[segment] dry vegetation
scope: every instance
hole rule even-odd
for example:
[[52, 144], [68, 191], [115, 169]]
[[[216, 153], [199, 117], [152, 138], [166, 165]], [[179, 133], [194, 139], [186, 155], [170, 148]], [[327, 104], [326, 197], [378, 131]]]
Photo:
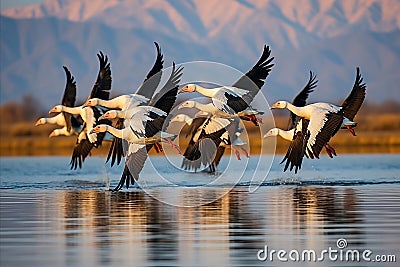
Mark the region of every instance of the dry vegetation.
[[[36, 120], [42, 116], [47, 116], [46, 112], [43, 112], [38, 102], [31, 97], [27, 96], [22, 99], [21, 103], [15, 102], [9, 102], [0, 106], [0, 156], [17, 155], [70, 155], [75, 143], [75, 137], [62, 137], [48, 138], [48, 134], [56, 127], [50, 125], [34, 126]], [[400, 103], [389, 101], [379, 104], [374, 104], [368, 103], [364, 104], [355, 120], [360, 124], [356, 127], [357, 137], [353, 137], [348, 131], [342, 130], [331, 140], [330, 144], [334, 146], [338, 153], [363, 153], [367, 152], [378, 153], [400, 153], [400, 122], [399, 118], [400, 110]], [[251, 145], [250, 149], [251, 153], [260, 153], [260, 148], [262, 139], [258, 128], [246, 123], [246, 126]], [[274, 117], [276, 126], [280, 128], [286, 128], [288, 121], [287, 112], [281, 111], [274, 111]], [[287, 148], [288, 142], [277, 137], [276, 150], [279, 153], [284, 153]], [[109, 142], [105, 142], [102, 148], [93, 151], [93, 155], [103, 155], [108, 152]], [[185, 140], [181, 134], [181, 145], [184, 150]]]

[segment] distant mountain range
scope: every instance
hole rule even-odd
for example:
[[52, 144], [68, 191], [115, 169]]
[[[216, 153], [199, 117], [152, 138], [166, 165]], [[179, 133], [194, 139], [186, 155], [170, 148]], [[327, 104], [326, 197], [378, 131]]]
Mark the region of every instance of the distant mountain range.
[[141, 1], [119, 0], [49, 0], [41, 4], [25, 7], [2, 10], [0, 19], [1, 31], [1, 70], [0, 74], [1, 94], [0, 103], [18, 99], [25, 94], [30, 94], [38, 98], [42, 104], [49, 106], [60, 101], [65, 81], [62, 65], [68, 66], [77, 80], [79, 98], [85, 100], [97, 75], [98, 64], [96, 54], [100, 50], [108, 55], [111, 62], [114, 94], [134, 92], [153, 63], [155, 55], [154, 40], [159, 43], [165, 56], [165, 67], [170, 66], [173, 60], [178, 63], [199, 60], [208, 60], [226, 64], [245, 72], [258, 60], [264, 43], [270, 45], [276, 64], [263, 90], [270, 102], [280, 99], [291, 99], [305, 84], [310, 69], [318, 74], [319, 86], [311, 96], [311, 100], [327, 100], [336, 102], [346, 97], [353, 84], [356, 65], [360, 67], [368, 87], [367, 99], [378, 102], [388, 99], [400, 100], [400, 2], [380, 0], [362, 1], [305, 0], [299, 1], [262, 0], [210, 1], [193, 0], [187, 1], [169, 1], [157, 0]]

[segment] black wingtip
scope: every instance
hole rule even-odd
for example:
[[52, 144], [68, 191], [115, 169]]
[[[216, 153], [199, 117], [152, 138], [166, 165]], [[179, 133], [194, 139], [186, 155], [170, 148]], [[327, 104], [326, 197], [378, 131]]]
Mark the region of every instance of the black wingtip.
[[156, 42], [154, 42], [154, 43], [156, 47], [158, 55], [159, 53], [160, 55], [161, 51], [159, 44]]
[[74, 78], [69, 70], [66, 66], [63, 66], [63, 68], [66, 74], [67, 79], [67, 83], [70, 83], [74, 85], [77, 83], [74, 80]]
[[155, 46], [156, 46], [157, 54], [157, 58], [156, 62], [159, 62], [161, 64], [161, 68], [164, 67], [162, 66], [164, 62], [163, 57], [163, 55], [160, 47], [158, 43], [156, 42], [154, 42]]
[[356, 70], [356, 76], [355, 85], [358, 85], [360, 87], [365, 87], [366, 85], [367, 84], [363, 83], [363, 79], [361, 75], [360, 69], [357, 65]]
[[100, 69], [106, 68], [107, 66], [108, 64], [109, 66], [108, 60], [108, 56], [106, 55], [105, 57], [102, 51], [98, 51], [100, 52], [97, 55], [97, 56], [99, 60], [100, 65]]
[[310, 93], [314, 91], [313, 89], [317, 86], [318, 80], [316, 80], [317, 76], [318, 75], [314, 74], [310, 69], [310, 76], [308, 84], [309, 84], [309, 88], [308, 92]]

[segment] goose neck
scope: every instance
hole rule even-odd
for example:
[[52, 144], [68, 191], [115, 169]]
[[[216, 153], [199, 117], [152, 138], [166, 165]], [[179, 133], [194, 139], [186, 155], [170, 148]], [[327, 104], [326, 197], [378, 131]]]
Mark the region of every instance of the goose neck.
[[211, 97], [211, 98], [216, 94], [219, 89], [218, 88], [210, 89], [205, 88], [198, 85], [196, 85], [195, 90], [197, 92], [207, 97]]

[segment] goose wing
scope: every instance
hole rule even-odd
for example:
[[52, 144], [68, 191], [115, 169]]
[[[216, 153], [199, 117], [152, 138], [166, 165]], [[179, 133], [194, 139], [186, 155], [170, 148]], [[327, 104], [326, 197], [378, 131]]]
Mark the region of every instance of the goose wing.
[[154, 42], [155, 46], [156, 46], [157, 54], [156, 60], [152, 68], [146, 76], [144, 80], [144, 81], [140, 87], [136, 92], [136, 94], [141, 95], [149, 99], [152, 97], [160, 82], [162, 75], [163, 64], [164, 62], [160, 47], [159, 47], [158, 43]]
[[244, 110], [249, 107], [249, 104], [244, 100], [243, 95], [241, 95], [231, 90], [221, 89], [216, 93], [212, 99], [212, 101], [215, 107], [224, 112], [230, 114], [234, 114]]
[[[88, 132], [97, 124], [110, 124], [110, 120], [101, 120], [97, 121], [102, 114], [100, 110], [96, 107], [86, 107], [85, 110], [88, 114], [89, 112], [94, 119], [95, 120], [89, 120], [85, 123], [83, 125], [81, 132], [79, 133], [75, 147], [74, 147], [70, 163], [72, 169], [81, 168], [84, 161], [89, 154], [93, 147], [97, 147], [101, 146], [105, 133], [92, 133], [90, 138]], [[90, 139], [94, 140], [92, 143]]]
[[193, 135], [184, 153], [184, 158], [182, 162], [182, 167], [186, 170], [196, 170], [200, 168], [201, 164], [208, 166], [212, 163], [215, 157], [217, 147], [218, 147], [221, 142], [221, 137], [226, 130], [225, 128], [221, 128], [220, 130], [206, 133], [205, 129], [206, 129], [209, 123], [213, 123], [211, 118], [207, 118], [201, 127], [201, 131], [196, 141], [194, 141], [195, 134], [197, 136], [197, 130]]
[[134, 134], [139, 138], [148, 138], [153, 136], [161, 130], [164, 120], [166, 116], [166, 113], [154, 107], [148, 106], [141, 106], [136, 108], [137, 112], [133, 115], [131, 119], [125, 119], [125, 121], [129, 126]]
[[225, 146], [218, 146], [214, 159], [211, 165], [210, 166], [210, 172], [213, 173], [215, 172], [225, 152]]
[[308, 128], [310, 132], [310, 136], [307, 145], [307, 151], [310, 155], [310, 153], [317, 158], [319, 158], [319, 155], [322, 149], [329, 141], [332, 136], [339, 130], [343, 120], [343, 110], [341, 109], [335, 112], [330, 111], [326, 112], [317, 112], [312, 115]]
[[121, 176], [119, 184], [112, 191], [119, 191], [125, 185], [128, 190], [130, 185], [134, 185], [136, 180], [139, 179], [139, 175], [144, 165], [147, 158], [147, 151], [145, 145], [131, 144], [129, 146], [129, 153], [128, 153], [123, 172]]
[[106, 56], [100, 51], [97, 55], [97, 56], [99, 60], [99, 66], [100, 64], [98, 75], [95, 83], [89, 96], [87, 100], [91, 99], [92, 98], [98, 98], [106, 100], [110, 99], [109, 98], [111, 87], [111, 81], [112, 83], [110, 64], [108, 61], [108, 57]]
[[208, 118], [206, 117], [197, 117], [193, 119], [192, 123], [189, 127], [186, 133], [186, 137], [188, 137], [190, 135], [193, 137], [191, 138], [192, 140], [195, 134], [196, 134], [198, 129], [203, 125]]
[[263, 52], [260, 58], [254, 66], [244, 75], [237, 81], [232, 85], [235, 87], [244, 89], [249, 90], [249, 93], [246, 95], [244, 101], [250, 104], [256, 95], [265, 83], [265, 80], [269, 74], [271, 70], [274, 65], [272, 62], [275, 57], [270, 57], [271, 53], [269, 46], [264, 45]]
[[[305, 86], [296, 96], [291, 103], [295, 106], [299, 107], [303, 107], [306, 105], [307, 99], [310, 93], [313, 92], [315, 87], [317, 86], [318, 80], [316, 80], [316, 75], [311, 72], [313, 71], [310, 71], [310, 75], [308, 83]], [[288, 129], [289, 130], [297, 126], [297, 115], [291, 112], [291, 114], [289, 118]]]
[[173, 64], [171, 74], [169, 78], [163, 87], [150, 101], [148, 105], [155, 107], [167, 113], [169, 113], [175, 103], [177, 95], [179, 85], [182, 74], [183, 67], [176, 68], [174, 62]]
[[[121, 161], [123, 154], [124, 154], [123, 149], [123, 139], [115, 137], [114, 137], [111, 144], [107, 157], [106, 162], [108, 162], [111, 158], [111, 166], [113, 166], [115, 162], [119, 165]], [[119, 119], [118, 118], [113, 126], [117, 129], [123, 129], [124, 127], [124, 119], [120, 118]]]
[[294, 133], [293, 138], [283, 159], [281, 162], [282, 165], [286, 160], [284, 171], [286, 171], [290, 164], [290, 172], [295, 167], [295, 174], [301, 167], [302, 161], [304, 157], [305, 153], [306, 146], [309, 138], [310, 138], [310, 133], [308, 130], [309, 120], [301, 119], [296, 126]]
[[343, 113], [345, 117], [352, 121], [359, 110], [365, 98], [366, 92], [366, 85], [367, 84], [363, 83], [363, 79], [361, 76], [359, 67], [357, 67], [356, 72], [356, 79], [354, 84], [352, 90], [349, 95], [344, 101], [341, 106], [343, 107]]
[[[76, 99], [76, 82], [70, 72], [66, 66], [62, 66], [66, 74], [66, 84], [63, 97], [62, 100], [62, 105], [69, 107], [74, 107]], [[62, 112], [63, 115], [66, 123], [67, 131], [70, 132], [72, 127], [72, 121], [71, 123], [72, 116], [70, 113]]]
[[71, 170], [74, 169], [81, 168], [84, 161], [89, 154], [91, 150], [94, 146], [90, 141], [85, 138], [80, 141], [81, 142], [76, 143], [75, 147], [74, 147], [70, 163], [71, 167], [70, 165]]

